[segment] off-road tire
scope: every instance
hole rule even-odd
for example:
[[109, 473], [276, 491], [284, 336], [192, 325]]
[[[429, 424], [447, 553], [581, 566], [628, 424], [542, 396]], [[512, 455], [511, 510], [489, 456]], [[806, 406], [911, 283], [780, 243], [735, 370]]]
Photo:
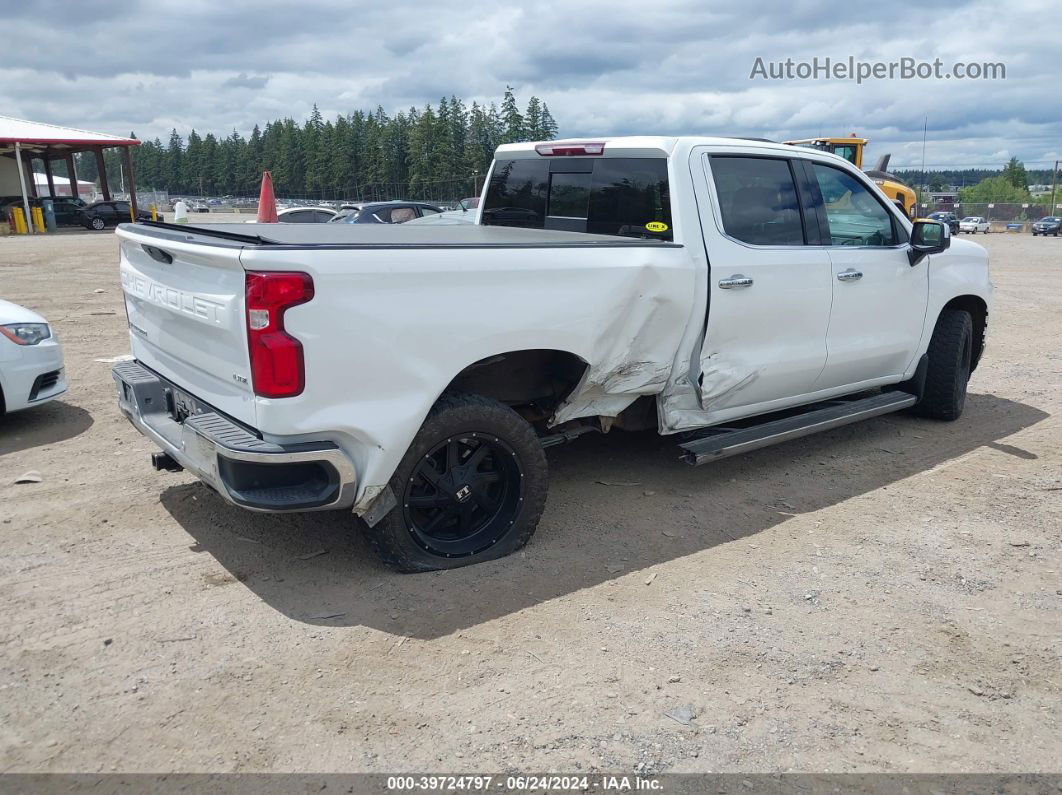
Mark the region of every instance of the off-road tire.
[[944, 310], [938, 318], [928, 349], [928, 364], [924, 389], [921, 400], [914, 408], [914, 412], [920, 416], [947, 421], [957, 420], [961, 415], [964, 407], [972, 363], [973, 339], [973, 324], [970, 314], [961, 310]]
[[[548, 486], [548, 468], [544, 450], [532, 426], [512, 409], [497, 401], [480, 395], [453, 392], [444, 394], [433, 406], [390, 481], [390, 486], [398, 502], [397, 506], [372, 528], [365, 527], [365, 533], [375, 552], [385, 564], [401, 572], [420, 572], [454, 568], [501, 558], [523, 547], [534, 534], [545, 504]], [[452, 439], [474, 436], [490, 438], [504, 446], [520, 476], [509, 478], [518, 497], [515, 507], [502, 523], [508, 527], [484, 549], [453, 557], [428, 550], [417, 538], [404, 497], [418, 467], [431, 451]]]

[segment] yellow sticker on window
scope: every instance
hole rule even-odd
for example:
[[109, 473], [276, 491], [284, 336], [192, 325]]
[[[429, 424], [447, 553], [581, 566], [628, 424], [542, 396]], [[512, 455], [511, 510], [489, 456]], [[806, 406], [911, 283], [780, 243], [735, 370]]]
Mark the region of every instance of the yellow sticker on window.
[[669, 228], [666, 223], [658, 221], [652, 221], [645, 224], [645, 228], [649, 231], [654, 232], [666, 232]]

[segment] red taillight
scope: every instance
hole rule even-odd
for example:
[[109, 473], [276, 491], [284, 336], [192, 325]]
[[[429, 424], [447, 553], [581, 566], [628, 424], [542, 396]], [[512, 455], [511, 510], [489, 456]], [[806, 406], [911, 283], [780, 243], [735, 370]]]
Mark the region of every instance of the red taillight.
[[536, 144], [535, 149], [538, 154], [542, 156], [598, 156], [603, 155], [605, 142], [549, 142]]
[[303, 391], [305, 381], [303, 348], [300, 342], [286, 333], [284, 326], [284, 312], [290, 307], [310, 301], [314, 295], [313, 280], [308, 274], [299, 272], [246, 272], [246, 315], [253, 391], [259, 396], [275, 398], [296, 396]]

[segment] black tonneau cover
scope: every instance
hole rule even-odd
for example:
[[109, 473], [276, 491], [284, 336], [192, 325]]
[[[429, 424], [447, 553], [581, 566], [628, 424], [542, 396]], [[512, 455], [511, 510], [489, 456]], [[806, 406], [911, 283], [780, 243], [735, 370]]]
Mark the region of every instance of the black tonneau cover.
[[235, 223], [179, 225], [151, 221], [120, 225], [131, 231], [166, 240], [180, 240], [205, 244], [252, 246], [270, 249], [341, 248], [537, 248], [596, 247], [680, 247], [676, 244], [665, 241], [583, 233], [470, 224], [440, 225], [394, 224], [253, 224]]

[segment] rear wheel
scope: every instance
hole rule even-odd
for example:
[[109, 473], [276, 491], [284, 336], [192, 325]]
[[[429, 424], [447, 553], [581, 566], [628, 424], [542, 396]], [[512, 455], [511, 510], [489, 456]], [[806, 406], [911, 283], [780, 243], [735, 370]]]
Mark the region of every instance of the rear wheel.
[[944, 310], [938, 319], [928, 350], [928, 365], [923, 395], [920, 401], [914, 408], [915, 413], [921, 416], [948, 421], [957, 420], [961, 415], [964, 407], [972, 362], [973, 338], [973, 326], [970, 314], [961, 310]]
[[535, 531], [545, 503], [548, 481], [546, 457], [532, 426], [509, 407], [480, 395], [453, 393], [442, 396], [431, 411], [389, 483], [399, 504], [383, 519], [367, 531], [370, 544], [385, 563], [401, 571], [411, 572], [453, 568], [503, 557], [524, 546]]

